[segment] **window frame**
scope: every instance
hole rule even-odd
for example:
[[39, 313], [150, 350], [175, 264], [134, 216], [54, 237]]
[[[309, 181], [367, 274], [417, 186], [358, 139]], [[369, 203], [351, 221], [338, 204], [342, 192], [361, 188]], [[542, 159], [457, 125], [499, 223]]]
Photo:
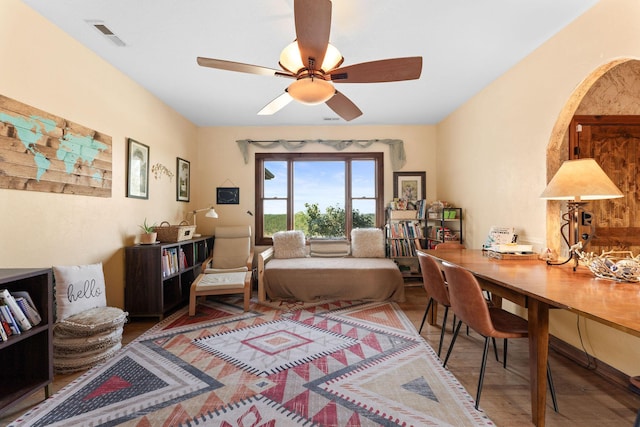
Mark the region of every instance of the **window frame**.
[[[351, 152], [341, 153], [255, 153], [255, 245], [273, 245], [272, 237], [264, 237], [264, 204], [264, 163], [268, 161], [287, 161], [287, 229], [292, 231], [294, 222], [293, 191], [294, 186], [293, 177], [293, 161], [345, 161], [345, 209], [346, 213], [345, 224], [345, 234], [349, 240], [352, 227], [352, 202], [354, 198], [351, 192], [352, 183], [351, 162], [359, 160], [373, 160], [375, 164], [375, 208], [376, 222], [375, 226], [381, 228], [384, 224], [384, 153], [378, 152], [355, 153]], [[362, 199], [360, 196], [354, 199]]]

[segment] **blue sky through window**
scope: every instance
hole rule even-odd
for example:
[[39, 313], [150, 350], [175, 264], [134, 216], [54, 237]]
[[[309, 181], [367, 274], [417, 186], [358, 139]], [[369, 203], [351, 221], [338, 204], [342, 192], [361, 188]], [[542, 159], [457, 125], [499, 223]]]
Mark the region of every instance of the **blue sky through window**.
[[[295, 161], [294, 166], [294, 212], [305, 211], [304, 203], [317, 203], [322, 213], [329, 206], [338, 206], [344, 209], [345, 191], [345, 163], [341, 161]], [[352, 197], [375, 197], [375, 165], [373, 160], [358, 160], [352, 162]], [[267, 161], [264, 166], [274, 175], [273, 179], [265, 181], [265, 198], [275, 197], [285, 199], [287, 186], [286, 177], [286, 161]], [[265, 203], [265, 214], [283, 213], [286, 205], [276, 202], [271, 203]], [[370, 212], [361, 211], [361, 213], [374, 213], [375, 208], [373, 203]]]

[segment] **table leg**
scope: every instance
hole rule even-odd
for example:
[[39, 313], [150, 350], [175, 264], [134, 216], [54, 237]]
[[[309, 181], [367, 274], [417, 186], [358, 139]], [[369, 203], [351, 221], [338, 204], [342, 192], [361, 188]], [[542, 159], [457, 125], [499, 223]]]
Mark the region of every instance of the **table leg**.
[[548, 355], [549, 315], [549, 306], [545, 303], [533, 299], [529, 299], [528, 311], [529, 331], [530, 382], [532, 417], [532, 421], [536, 426], [541, 427], [545, 426], [546, 395], [547, 389], [547, 378], [546, 378]]

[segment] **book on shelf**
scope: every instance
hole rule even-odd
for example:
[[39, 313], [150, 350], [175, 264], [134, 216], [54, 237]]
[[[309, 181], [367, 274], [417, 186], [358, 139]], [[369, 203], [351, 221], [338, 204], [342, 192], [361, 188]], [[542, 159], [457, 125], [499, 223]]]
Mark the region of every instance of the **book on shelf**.
[[8, 306], [13, 316], [19, 327], [22, 331], [26, 331], [32, 328], [31, 324], [22, 310], [17, 303], [15, 299], [7, 289], [0, 289], [0, 304], [4, 303], [4, 305]]
[[179, 270], [179, 256], [177, 248], [168, 248], [163, 251], [162, 273], [163, 277], [166, 277], [173, 274], [177, 273]]
[[42, 319], [32, 299], [27, 291], [13, 291], [12, 294], [18, 304], [25, 314], [29, 321], [33, 326], [37, 325], [41, 323]]
[[7, 305], [0, 305], [0, 315], [5, 323], [6, 322], [9, 326], [11, 334], [9, 335], [16, 335], [21, 334], [21, 330], [11, 312], [11, 311]]
[[3, 324], [0, 324], [0, 341], [7, 341], [9, 337], [9, 336]]
[[7, 336], [9, 336], [13, 335], [13, 333], [10, 326], [8, 321], [6, 319], [5, 321], [4, 314], [3, 316], [1, 309], [0, 311], [0, 326], [5, 332]]

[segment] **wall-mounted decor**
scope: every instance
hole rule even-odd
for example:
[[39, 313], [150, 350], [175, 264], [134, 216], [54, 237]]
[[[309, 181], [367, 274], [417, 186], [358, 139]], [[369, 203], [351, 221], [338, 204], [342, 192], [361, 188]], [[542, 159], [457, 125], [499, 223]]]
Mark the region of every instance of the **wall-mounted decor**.
[[221, 204], [239, 204], [239, 187], [217, 187], [217, 198], [216, 203], [220, 205]]
[[166, 175], [169, 179], [169, 181], [171, 181], [174, 175], [167, 167], [159, 163], [155, 163], [157, 164], [152, 165], [151, 170], [153, 173], [156, 180], [158, 180], [163, 176], [161, 175]]
[[112, 177], [112, 137], [48, 113], [4, 96], [0, 95], [0, 184], [0, 188], [103, 197], [111, 197]]
[[182, 201], [189, 202], [190, 198], [190, 162], [181, 158], [177, 158], [177, 200]]
[[129, 138], [128, 143], [127, 170], [127, 197], [145, 199], [149, 199], [149, 156], [150, 150], [148, 146]]
[[414, 202], [420, 199], [426, 199], [426, 172], [393, 172], [394, 188], [393, 186], [394, 194], [394, 198], [404, 199], [410, 202]]

